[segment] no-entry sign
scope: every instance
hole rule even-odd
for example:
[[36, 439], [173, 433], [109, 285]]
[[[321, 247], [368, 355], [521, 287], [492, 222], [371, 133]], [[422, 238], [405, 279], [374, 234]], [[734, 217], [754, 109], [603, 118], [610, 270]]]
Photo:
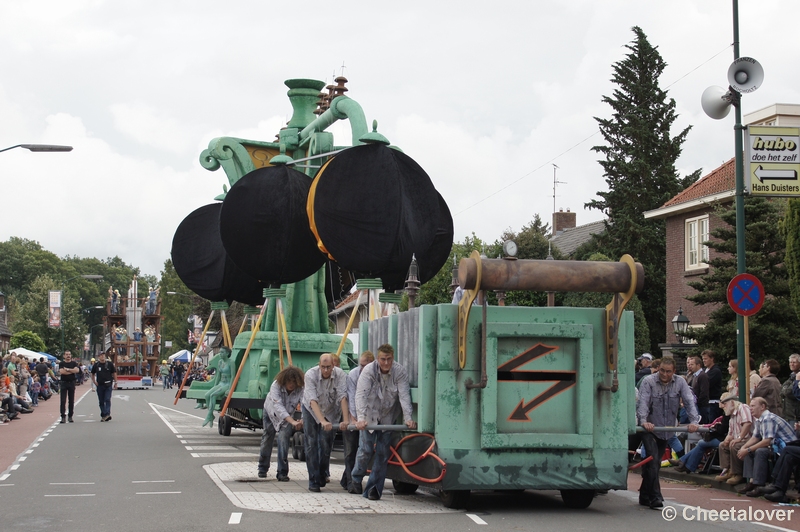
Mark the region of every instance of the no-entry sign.
[[729, 304], [735, 313], [744, 316], [750, 316], [755, 314], [762, 308], [765, 296], [763, 286], [759, 279], [751, 274], [743, 273], [735, 276], [728, 285], [727, 294], [727, 299]]

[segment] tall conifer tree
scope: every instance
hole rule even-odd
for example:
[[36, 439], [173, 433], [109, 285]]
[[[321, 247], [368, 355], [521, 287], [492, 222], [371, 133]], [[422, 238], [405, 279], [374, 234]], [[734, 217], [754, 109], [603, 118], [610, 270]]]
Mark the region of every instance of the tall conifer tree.
[[601, 199], [589, 202], [584, 206], [602, 211], [608, 216], [605, 232], [595, 236], [599, 251], [617, 260], [626, 252], [644, 265], [645, 287], [640, 296], [651, 339], [651, 350], [656, 350], [658, 342], [665, 342], [666, 296], [666, 250], [665, 223], [661, 220], [644, 220], [643, 212], [659, 207], [698, 178], [700, 170], [681, 180], [675, 166], [690, 127], [672, 137], [671, 128], [676, 118], [675, 103], [659, 85], [659, 78], [666, 66], [656, 47], [651, 46], [640, 27], [633, 27], [635, 39], [625, 47], [630, 51], [624, 59], [614, 64], [612, 82], [618, 86], [611, 96], [604, 96], [603, 101], [612, 107], [612, 118], [596, 118], [606, 145], [591, 148], [605, 157], [600, 162], [609, 191], [597, 192]]

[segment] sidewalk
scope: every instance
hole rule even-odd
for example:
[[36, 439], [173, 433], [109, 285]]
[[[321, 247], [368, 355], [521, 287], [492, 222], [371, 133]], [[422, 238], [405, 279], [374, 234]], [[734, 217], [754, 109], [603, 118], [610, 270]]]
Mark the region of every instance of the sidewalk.
[[[34, 408], [34, 412], [29, 414], [19, 414], [16, 419], [0, 425], [0, 437], [3, 443], [0, 447], [0, 473], [5, 472], [30, 445], [49, 427], [60, 420], [60, 398], [58, 394], [54, 394], [47, 402], [40, 398], [38, 407]], [[92, 393], [90, 381], [76, 387], [75, 396], [76, 401], [87, 393]]]
[[[744, 483], [735, 486], [727, 484], [727, 482], [715, 480], [716, 474], [705, 474], [678, 472], [671, 466], [669, 467], [662, 467], [660, 471], [660, 477], [676, 481], [711, 487], [717, 489], [736, 493], [736, 489], [744, 486]], [[800, 495], [796, 489], [790, 489], [787, 493], [787, 497], [796, 501], [800, 499]]]

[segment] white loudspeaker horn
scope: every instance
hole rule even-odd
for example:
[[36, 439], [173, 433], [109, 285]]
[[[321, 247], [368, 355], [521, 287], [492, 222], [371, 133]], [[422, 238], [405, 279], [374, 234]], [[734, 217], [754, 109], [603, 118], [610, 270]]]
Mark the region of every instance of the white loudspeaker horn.
[[727, 76], [730, 86], [737, 91], [741, 93], [751, 93], [758, 89], [763, 82], [764, 76], [764, 72], [762, 67], [759, 62], [752, 58], [748, 57], [740, 57], [733, 62], [729, 68]]
[[731, 104], [726, 90], [718, 86], [709, 86], [703, 93], [701, 97], [701, 104], [704, 111], [710, 118], [718, 120], [726, 117], [729, 113], [731, 108]]

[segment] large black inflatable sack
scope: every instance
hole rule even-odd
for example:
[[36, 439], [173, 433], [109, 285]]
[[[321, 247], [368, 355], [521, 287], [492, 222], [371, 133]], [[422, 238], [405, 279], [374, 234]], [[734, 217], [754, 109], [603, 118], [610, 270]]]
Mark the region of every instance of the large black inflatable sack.
[[228, 256], [222, 244], [219, 229], [219, 221], [222, 204], [216, 203], [201, 207], [190, 214], [183, 220], [176, 231], [173, 239], [171, 256], [177, 274], [187, 287], [203, 298], [213, 301], [238, 301], [245, 304], [252, 305], [263, 303], [263, 288], [268, 287], [267, 283], [261, 283], [238, 268]]
[[325, 164], [318, 172], [308, 198], [307, 215], [319, 248], [344, 268], [365, 276], [381, 278], [386, 290], [402, 288], [413, 254], [420, 265], [420, 281], [424, 283], [436, 274], [449, 255], [453, 237], [452, 219], [446, 205], [423, 169], [411, 158], [399, 151], [377, 143], [346, 149]]
[[305, 213], [306, 200], [312, 180], [304, 174], [285, 166], [272, 166], [258, 169], [245, 175], [231, 187], [224, 200], [220, 216], [220, 233], [225, 250], [239, 268], [260, 281], [272, 284], [292, 283], [305, 279], [321, 268], [326, 259], [317, 247]]

